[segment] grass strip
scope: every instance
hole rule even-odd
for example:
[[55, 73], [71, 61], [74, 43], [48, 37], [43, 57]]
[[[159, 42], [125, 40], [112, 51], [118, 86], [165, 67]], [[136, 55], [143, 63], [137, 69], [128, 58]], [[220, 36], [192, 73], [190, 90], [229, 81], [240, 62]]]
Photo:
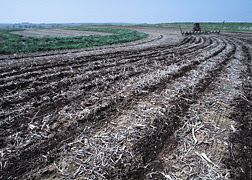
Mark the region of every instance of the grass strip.
[[[54, 50], [65, 49], [72, 49], [90, 47], [115, 44], [118, 43], [123, 43], [137, 40], [142, 39], [147, 37], [149, 35], [134, 30], [124, 29], [102, 28], [98, 28], [76, 27], [63, 28], [66, 30], [94, 31], [112, 33], [115, 35], [107, 35], [103, 36], [99, 35], [81, 36], [71, 37], [46, 37], [42, 38], [28, 37], [23, 37], [19, 35], [9, 33], [17, 30], [0, 31], [0, 37], [7, 39], [0, 42], [0, 54], [28, 53], [40, 51]], [[21, 31], [23, 30], [18, 30]]]

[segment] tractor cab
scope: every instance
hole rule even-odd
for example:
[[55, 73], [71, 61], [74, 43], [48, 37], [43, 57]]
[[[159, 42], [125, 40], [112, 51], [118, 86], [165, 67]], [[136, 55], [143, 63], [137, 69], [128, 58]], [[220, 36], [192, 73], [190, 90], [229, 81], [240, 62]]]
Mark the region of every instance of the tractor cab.
[[198, 23], [194, 23], [193, 25], [193, 29], [191, 30], [196, 31], [201, 31], [200, 24]]

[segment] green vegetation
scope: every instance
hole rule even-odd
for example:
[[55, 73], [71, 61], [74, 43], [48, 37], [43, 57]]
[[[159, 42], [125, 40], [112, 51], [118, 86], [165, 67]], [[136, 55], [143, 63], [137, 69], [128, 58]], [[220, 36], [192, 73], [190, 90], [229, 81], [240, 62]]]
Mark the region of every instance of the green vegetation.
[[0, 31], [0, 37], [7, 39], [0, 42], [0, 54], [26, 53], [50, 50], [67, 49], [82, 48], [89, 47], [106, 45], [110, 45], [112, 44], [128, 42], [145, 38], [147, 34], [127, 29], [98, 28], [76, 27], [70, 27], [64, 29], [70, 30], [93, 31], [106, 32], [110, 33], [114, 33], [114, 35], [107, 35], [103, 36], [95, 35], [88, 36], [68, 37], [37, 38], [33, 37], [23, 37], [19, 35], [11, 34], [9, 33], [17, 30]]
[[[204, 30], [217, 30], [234, 31], [252, 31], [252, 23], [215, 23], [200, 23], [201, 29]], [[189, 30], [191, 30], [193, 22], [188, 22], [190, 23], [174, 23], [156, 24], [152, 24], [136, 25], [138, 26], [155, 27], [169, 28], [173, 28], [178, 29], [180, 24], [182, 29]]]

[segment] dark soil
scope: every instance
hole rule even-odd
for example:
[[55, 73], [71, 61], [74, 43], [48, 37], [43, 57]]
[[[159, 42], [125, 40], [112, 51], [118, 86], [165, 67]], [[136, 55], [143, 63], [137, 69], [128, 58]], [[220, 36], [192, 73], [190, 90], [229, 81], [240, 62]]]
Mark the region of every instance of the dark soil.
[[245, 179], [252, 179], [252, 121], [252, 70], [251, 61], [252, 63], [251, 55], [248, 48], [244, 47], [243, 49], [247, 55], [247, 57], [244, 63], [247, 67], [247, 72], [244, 72], [243, 76], [244, 80], [243, 85], [243, 91], [241, 96], [235, 100], [234, 106], [236, 111], [232, 114], [231, 118], [239, 123], [239, 129], [233, 134], [231, 136], [230, 140], [232, 144], [230, 148], [230, 156], [225, 161], [229, 168], [232, 169], [231, 174], [232, 179], [238, 179], [236, 180]]
[[[226, 159], [226, 163], [230, 169], [232, 169], [231, 177], [234, 179], [252, 179], [252, 143], [251, 145], [252, 139], [252, 114], [251, 112], [252, 106], [251, 102], [252, 98], [252, 86], [248, 87], [247, 86], [249, 92], [247, 93], [246, 100], [243, 98], [236, 99], [237, 103], [235, 106], [237, 110], [234, 114], [233, 113], [232, 119], [238, 121], [240, 124], [239, 128], [237, 132], [231, 136], [230, 141], [231, 141], [233, 145], [230, 149], [230, 158]], [[249, 100], [250, 102], [246, 101]]]
[[[76, 140], [79, 135], [92, 136], [106, 125], [110, 123], [124, 111], [129, 110], [143, 99], [152, 100], [153, 94], [158, 95], [171, 84], [177, 82], [180, 77], [185, 86], [176, 92], [176, 96], [169, 103], [172, 108], [164, 112], [164, 116], [157, 116], [153, 119], [153, 126], [158, 127], [151, 134], [146, 133], [143, 137], [132, 142], [132, 151], [142, 158], [129, 160], [127, 170], [125, 167], [124, 155], [114, 168], [107, 167], [104, 177], [108, 179], [144, 179], [146, 173], [152, 169], [161, 169], [162, 164], [154, 162], [164, 146], [176, 146], [176, 140], [172, 139], [175, 131], [182, 126], [181, 120], [187, 113], [188, 109], [206, 93], [206, 89], [211, 90], [210, 86], [224, 70], [242, 43], [243, 47], [242, 52], [246, 54], [247, 60], [242, 60], [248, 68], [244, 80], [244, 86], [240, 87], [244, 95], [237, 99], [235, 105], [236, 110], [232, 117], [240, 124], [239, 129], [230, 139], [233, 146], [230, 150], [230, 156], [225, 162], [232, 171], [232, 179], [251, 179], [251, 117], [252, 102], [251, 81], [251, 66], [251, 50], [243, 39], [237, 39], [230, 34], [227, 36], [192, 36], [186, 37], [180, 42], [174, 45], [162, 45], [135, 50], [112, 52], [105, 52], [101, 54], [70, 56], [64, 54], [48, 56], [44, 54], [33, 56], [21, 56], [7, 64], [1, 64], [0, 75], [0, 179], [40, 179], [45, 173], [47, 177], [70, 178], [70, 176], [64, 175], [60, 172], [54, 163], [58, 161], [62, 155], [62, 150], [71, 151], [67, 146]], [[191, 77], [187, 74], [191, 71], [195, 71], [206, 74], [190, 87], [187, 81], [183, 81], [182, 77]], [[174, 65], [179, 69], [157, 77], [153, 80], [145, 80], [146, 76], [151, 79], [150, 75], [160, 71], [164, 72]], [[215, 58], [216, 66], [211, 67], [207, 70], [198, 68], [201, 65]], [[97, 179], [96, 175], [100, 172], [91, 176]], [[154, 164], [146, 168], [149, 163]], [[163, 179], [159, 175], [156, 179]], [[47, 168], [44, 173], [40, 172]]]

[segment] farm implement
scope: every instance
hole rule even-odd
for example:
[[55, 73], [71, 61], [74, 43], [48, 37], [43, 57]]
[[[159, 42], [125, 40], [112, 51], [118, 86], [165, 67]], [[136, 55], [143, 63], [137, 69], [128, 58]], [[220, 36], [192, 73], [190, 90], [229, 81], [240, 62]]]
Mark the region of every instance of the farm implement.
[[208, 34], [219, 34], [220, 32], [220, 30], [216, 30], [206, 31], [207, 30], [202, 31], [199, 23], [194, 23], [193, 26], [192, 31], [183, 31], [180, 25], [179, 27], [182, 35], [193, 35]]

